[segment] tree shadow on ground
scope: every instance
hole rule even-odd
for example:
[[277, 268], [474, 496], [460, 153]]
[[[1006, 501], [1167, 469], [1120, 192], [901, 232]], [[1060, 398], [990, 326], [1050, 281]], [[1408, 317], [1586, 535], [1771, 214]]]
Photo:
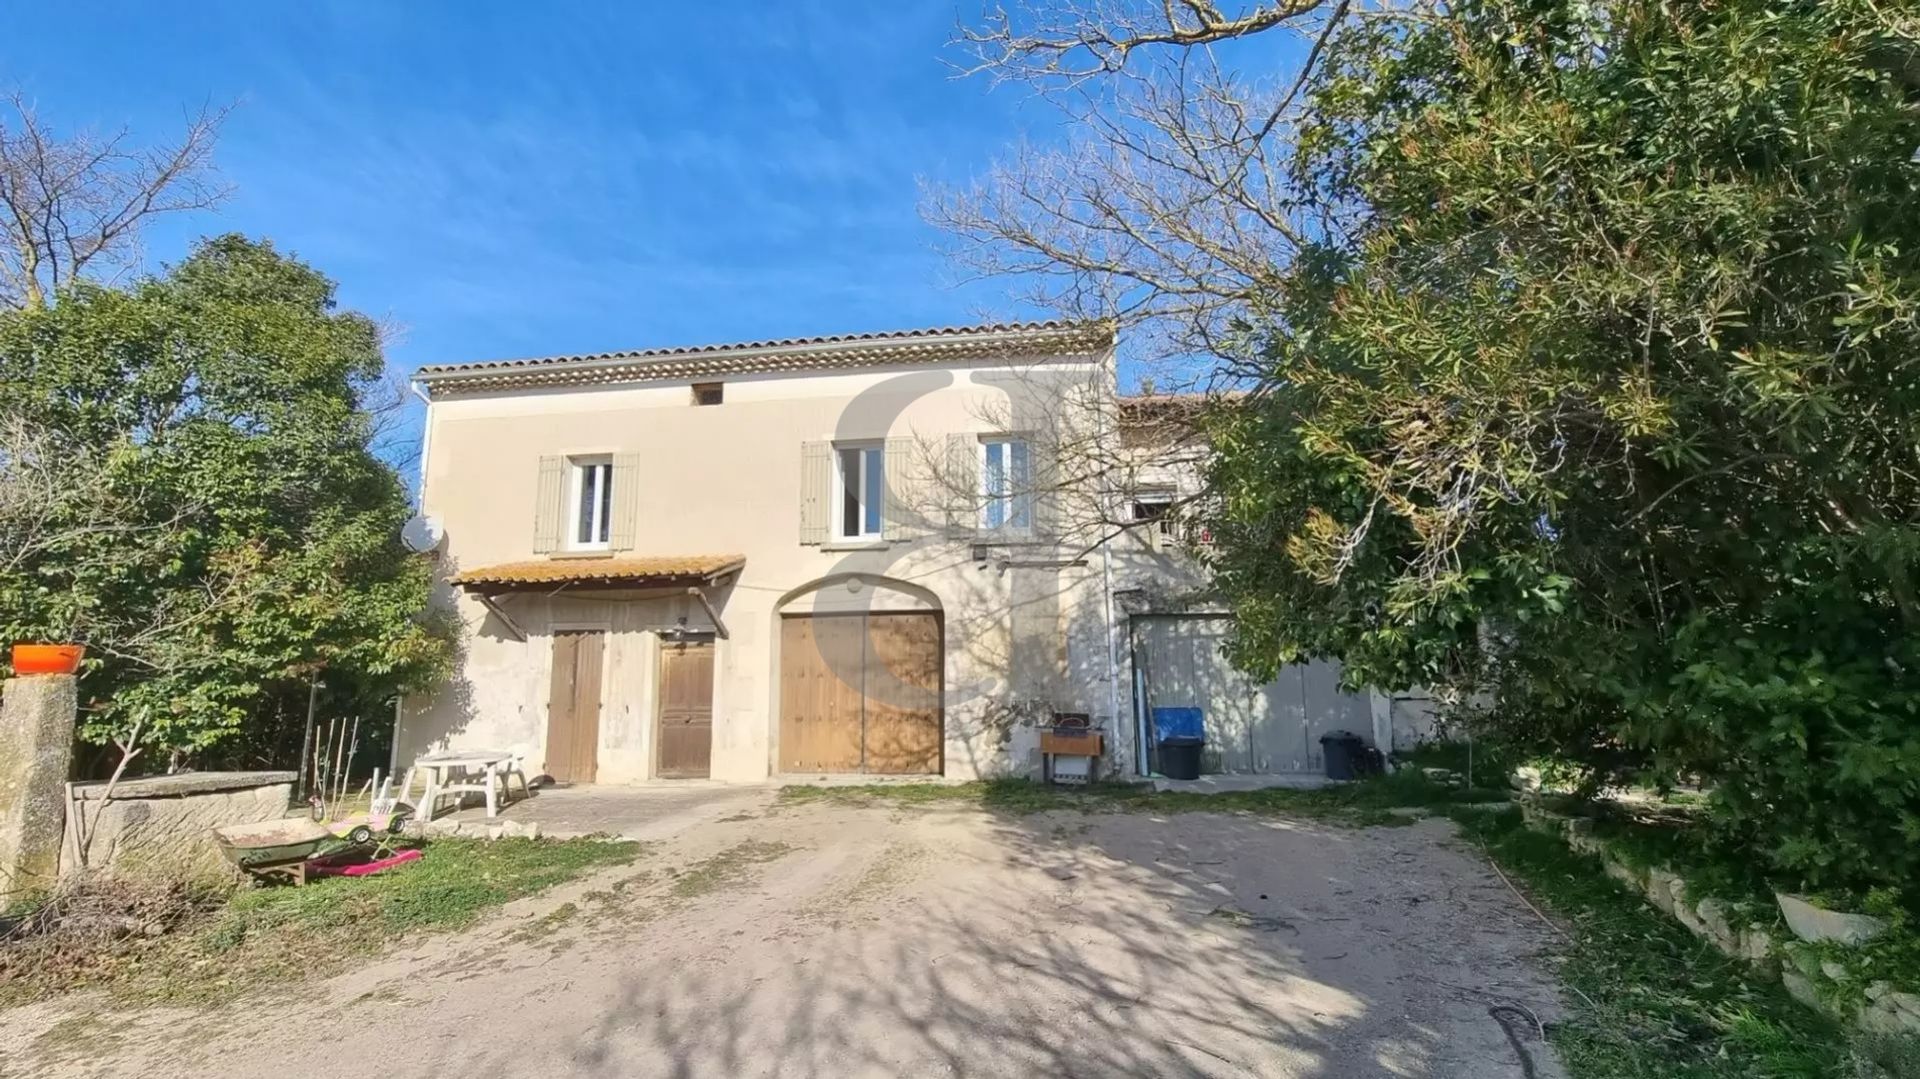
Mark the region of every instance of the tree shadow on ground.
[[[775, 907], [791, 896], [726, 896], [739, 919], [729, 937], [703, 943], [710, 961], [655, 964], [620, 978], [618, 993], [555, 1070], [590, 1075], [1043, 1075], [1526, 1076], [1555, 1074], [1536, 1024], [1553, 1018], [1556, 989], [1538, 960], [1545, 934], [1479, 859], [1446, 845], [1440, 821], [1402, 829], [1351, 829], [1256, 816], [1045, 813], [1021, 816], [910, 810], [892, 818], [919, 818], [920, 849], [904, 859], [883, 839], [842, 867], [850, 883], [816, 895], [807, 918], [761, 932], [752, 905]], [[516, 1070], [505, 1052], [476, 1071]], [[683, 912], [687, 935], [701, 934], [698, 909]]]

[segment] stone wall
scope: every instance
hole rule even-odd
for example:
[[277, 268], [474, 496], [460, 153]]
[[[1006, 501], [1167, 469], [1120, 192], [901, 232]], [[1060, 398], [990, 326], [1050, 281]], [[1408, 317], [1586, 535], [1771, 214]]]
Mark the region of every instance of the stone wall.
[[[295, 778], [294, 772], [208, 772], [123, 780], [115, 786], [111, 802], [104, 800], [105, 783], [75, 784], [73, 791], [76, 808], [86, 821], [87, 846], [86, 865], [89, 869], [109, 868], [120, 873], [176, 879], [222, 879], [233, 874], [210, 833], [215, 826], [276, 820], [287, 815]], [[62, 870], [78, 869], [73, 836], [64, 847]]]
[[64, 824], [63, 795], [70, 765], [76, 705], [76, 683], [73, 675], [33, 675], [6, 680], [0, 707], [0, 908], [23, 896], [46, 891], [56, 883]]
[[1668, 867], [1644, 867], [1625, 860], [1591, 829], [1591, 820], [1554, 813], [1530, 799], [1519, 804], [1529, 827], [1561, 836], [1572, 849], [1599, 859], [1606, 874], [1646, 897], [1648, 902], [1727, 955], [1747, 961], [1763, 976], [1777, 979], [1797, 1002], [1874, 1033], [1920, 1035], [1920, 993], [1864, 976], [1835, 951], [1795, 937], [1792, 929], [1782, 927], [1779, 909], [1754, 903], [1735, 903], [1708, 896], [1694, 899], [1683, 876]]

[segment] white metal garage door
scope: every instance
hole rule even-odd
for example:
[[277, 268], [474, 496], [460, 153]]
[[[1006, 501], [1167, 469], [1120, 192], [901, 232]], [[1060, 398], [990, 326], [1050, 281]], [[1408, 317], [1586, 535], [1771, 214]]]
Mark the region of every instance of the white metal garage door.
[[1223, 653], [1233, 620], [1224, 614], [1134, 615], [1132, 625], [1137, 694], [1145, 698], [1140, 717], [1148, 722], [1153, 706], [1183, 706], [1203, 709], [1207, 742], [1205, 770], [1233, 773], [1317, 772], [1324, 766], [1319, 737], [1337, 731], [1350, 731], [1371, 742], [1372, 716], [1369, 695], [1345, 692], [1338, 686], [1339, 664], [1321, 660], [1288, 667], [1271, 683], [1259, 685], [1233, 667]]

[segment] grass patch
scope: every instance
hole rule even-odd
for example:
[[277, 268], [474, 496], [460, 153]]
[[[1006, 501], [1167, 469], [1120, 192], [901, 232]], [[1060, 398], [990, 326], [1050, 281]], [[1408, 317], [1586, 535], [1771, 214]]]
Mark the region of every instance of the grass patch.
[[124, 1032], [119, 1025], [94, 1011], [82, 1011], [64, 1017], [42, 1032], [34, 1041], [31, 1048], [46, 1061], [64, 1062], [98, 1056], [114, 1049], [124, 1038]]
[[1531, 830], [1514, 814], [1455, 812], [1465, 834], [1476, 841], [1572, 935], [1561, 976], [1570, 988], [1568, 1017], [1549, 1033], [1574, 1079], [1810, 1079], [1841, 1074], [1847, 1058], [1846, 1036], [1835, 1024], [1793, 1001], [1776, 986], [1757, 981], [1744, 961], [1730, 959], [1605, 876], [1596, 860], [1575, 853], [1558, 837]]
[[559, 931], [579, 916], [581, 912], [579, 905], [573, 902], [567, 902], [549, 913], [527, 923], [515, 931], [512, 935], [513, 940], [520, 943], [531, 943], [541, 941]]
[[[200, 1003], [221, 1000], [261, 985], [331, 974], [407, 935], [465, 929], [494, 908], [605, 866], [632, 863], [642, 846], [630, 841], [501, 839], [493, 841], [442, 839], [431, 842], [423, 859], [389, 872], [359, 879], [322, 879], [301, 887], [264, 887], [236, 890], [227, 902], [179, 920], [164, 933], [85, 941], [85, 952], [59, 963], [19, 962], [0, 990], [0, 1003], [19, 1003], [78, 988], [101, 987], [128, 1002]], [[8, 948], [59, 952], [58, 931], [7, 943]]]
[[1407, 769], [1365, 781], [1312, 790], [1278, 788], [1214, 793], [1158, 792], [1146, 784], [1098, 783], [1080, 787], [1051, 786], [1022, 779], [1001, 779], [955, 784], [908, 783], [828, 786], [792, 785], [781, 789], [782, 804], [812, 804], [974, 807], [1018, 815], [1054, 810], [1168, 813], [1199, 812], [1234, 812], [1307, 817], [1357, 825], [1402, 825], [1411, 819], [1390, 810], [1410, 808], [1438, 809], [1450, 805], [1508, 800], [1507, 790], [1458, 788], [1432, 782], [1416, 769]]
[[690, 899], [739, 885], [748, 879], [752, 866], [776, 860], [794, 849], [784, 843], [747, 841], [693, 865], [674, 879], [669, 891], [675, 898]]

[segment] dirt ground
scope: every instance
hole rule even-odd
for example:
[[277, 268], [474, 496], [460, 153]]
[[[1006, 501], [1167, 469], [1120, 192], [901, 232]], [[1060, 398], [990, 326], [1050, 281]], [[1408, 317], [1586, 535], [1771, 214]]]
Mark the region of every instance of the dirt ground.
[[1365, 830], [1254, 816], [1048, 813], [1015, 818], [971, 810], [774, 804], [769, 791], [752, 804], [653, 841], [642, 861], [513, 905], [474, 931], [429, 941], [348, 975], [261, 1001], [202, 1012], [154, 1009], [131, 1015], [88, 1013], [100, 1003], [76, 999], [0, 1014], [0, 1073], [18, 1075], [272, 1076], [363, 1073], [383, 1076], [960, 1076], [1088, 1075], [1550, 1077], [1562, 1074], [1536, 1027], [1557, 1013], [1551, 934], [1443, 821]]

